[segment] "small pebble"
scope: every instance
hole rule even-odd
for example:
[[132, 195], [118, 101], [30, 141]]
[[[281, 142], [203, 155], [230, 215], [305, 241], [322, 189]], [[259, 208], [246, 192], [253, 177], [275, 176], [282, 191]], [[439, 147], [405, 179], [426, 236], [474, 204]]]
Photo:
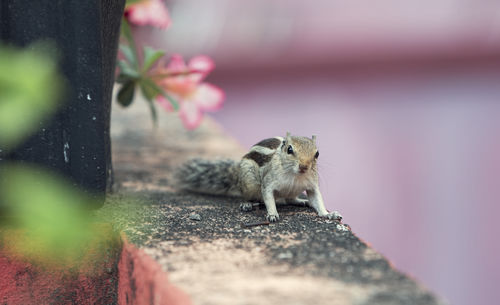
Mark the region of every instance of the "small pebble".
[[343, 224], [337, 224], [336, 227], [337, 230], [344, 232], [350, 231], [350, 228], [347, 226]]
[[277, 258], [280, 259], [289, 259], [293, 258], [293, 253], [290, 251], [285, 251], [287, 252], [283, 252], [279, 254], [278, 254]]
[[189, 219], [197, 221], [201, 221], [201, 217], [200, 215], [196, 213], [193, 213], [189, 215]]

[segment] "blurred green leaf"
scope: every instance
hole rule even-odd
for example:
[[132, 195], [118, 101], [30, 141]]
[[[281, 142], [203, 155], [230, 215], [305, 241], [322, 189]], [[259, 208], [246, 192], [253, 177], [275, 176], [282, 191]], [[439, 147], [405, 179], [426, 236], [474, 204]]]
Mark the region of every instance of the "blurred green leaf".
[[168, 94], [166, 92], [162, 91], [162, 95], [167, 99], [168, 99], [175, 111], [178, 111], [179, 110], [179, 106], [178, 102], [174, 99]]
[[[132, 33], [131, 32], [130, 25], [125, 17], [122, 17], [121, 28], [121, 33], [129, 43], [132, 41], [133, 41]], [[131, 46], [132, 48], [134, 47], [132, 46]]]
[[163, 55], [164, 57], [165, 52], [163, 51], [156, 50], [150, 47], [145, 46], [143, 49], [144, 53], [144, 64], [142, 70], [144, 72], [149, 70], [153, 64], [159, 60]]
[[139, 84], [143, 94], [147, 100], [154, 100], [157, 96], [161, 94], [161, 91], [159, 87], [152, 86], [152, 81], [146, 78], [144, 78], [140, 80]]
[[126, 5], [129, 5], [140, 2], [142, 0], [126, 0]]
[[120, 44], [119, 47], [120, 50], [125, 57], [125, 58], [132, 66], [137, 68], [138, 66], [138, 61], [136, 56], [134, 53], [134, 52], [131, 47], [126, 45]]
[[94, 237], [91, 227], [91, 219], [85, 207], [93, 203], [89, 197], [69, 184], [61, 178], [53, 175], [39, 168], [8, 164], [2, 167], [3, 173], [7, 178], [0, 180], [0, 192], [2, 198], [22, 229], [22, 240], [17, 241], [15, 251], [28, 256], [42, 257], [70, 262], [77, 260]]
[[142, 92], [145, 97], [149, 107], [153, 121], [153, 125], [157, 128], [158, 119], [157, 114], [156, 107], [154, 103], [154, 99], [160, 94], [161, 94], [158, 87], [152, 86], [151, 85], [152, 81], [149, 81], [151, 80], [144, 78], [146, 79], [141, 79], [140, 86]]
[[130, 66], [128, 62], [122, 60], [118, 60], [118, 65], [120, 69], [120, 75], [122, 75], [132, 80], [140, 78], [140, 74], [134, 68]]
[[128, 107], [133, 101], [135, 91], [135, 87], [136, 83], [133, 81], [129, 81], [123, 85], [119, 91], [117, 96], [117, 100], [121, 106], [122, 105], [124, 107]]
[[16, 49], [8, 47], [0, 47], [0, 148], [11, 149], [18, 144], [25, 137], [38, 128], [42, 120], [55, 111], [63, 88], [63, 80], [58, 73], [56, 63], [53, 57], [55, 52], [50, 52], [51, 48], [46, 45], [32, 45], [29, 49]]
[[136, 70], [140, 69], [139, 68], [139, 63], [140, 61], [138, 55], [137, 49], [128, 20], [124, 17], [122, 18], [121, 27], [121, 33], [123, 37], [127, 40], [128, 44], [128, 49], [126, 48], [122, 48], [120, 45], [120, 50], [126, 50], [124, 51], [128, 53], [123, 53]]
[[132, 79], [128, 76], [124, 74], [120, 73], [115, 80], [118, 84], [122, 84], [122, 85], [126, 83]]

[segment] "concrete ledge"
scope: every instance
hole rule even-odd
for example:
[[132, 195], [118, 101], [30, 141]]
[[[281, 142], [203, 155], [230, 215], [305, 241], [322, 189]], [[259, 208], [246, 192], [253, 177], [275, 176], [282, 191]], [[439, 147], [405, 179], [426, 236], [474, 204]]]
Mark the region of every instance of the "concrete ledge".
[[191, 303], [187, 295], [177, 288], [169, 283], [165, 272], [161, 271], [161, 266], [143, 251], [138, 249], [127, 241], [125, 236], [121, 236], [124, 242], [118, 267], [119, 282], [118, 285], [118, 304], [122, 305], [131, 304], [149, 304], [189, 305]]
[[[99, 255], [90, 247], [80, 268], [68, 268], [55, 262], [48, 268], [28, 262], [9, 251], [21, 232], [14, 230], [0, 230], [0, 303], [6, 304], [192, 304], [257, 304], [275, 303], [280, 304], [445, 304], [441, 300], [408, 276], [394, 269], [385, 258], [352, 233], [348, 225], [320, 218], [308, 208], [286, 205], [278, 207], [282, 220], [276, 224], [262, 225], [266, 208], [258, 208], [250, 212], [240, 212], [238, 198], [231, 198], [190, 194], [177, 192], [172, 182], [173, 169], [188, 158], [198, 156], [209, 158], [223, 157], [238, 158], [245, 152], [235, 140], [227, 136], [219, 126], [209, 119], [196, 132], [186, 132], [174, 116], [159, 116], [165, 126], [153, 133], [149, 127], [149, 114], [133, 110], [116, 114], [113, 120], [114, 131], [115, 193], [110, 195], [104, 207], [95, 213], [102, 219], [113, 223], [114, 228], [105, 224], [100, 226], [98, 231], [107, 237]], [[123, 230], [127, 236], [116, 234], [117, 230]]]
[[[193, 132], [186, 132], [175, 116], [160, 115], [161, 129], [151, 132], [148, 114], [138, 108], [125, 111], [115, 110], [112, 127], [116, 193], [111, 196], [100, 213], [120, 226], [127, 233], [129, 240], [156, 261], [168, 275], [171, 283], [180, 287], [190, 296], [194, 304], [261, 304], [265, 303], [316, 304], [444, 304], [441, 300], [414, 280], [394, 269], [388, 261], [350, 231], [349, 226], [319, 218], [308, 208], [293, 206], [278, 207], [282, 220], [276, 224], [248, 227], [243, 224], [262, 222], [266, 209], [259, 209], [246, 213], [239, 210], [240, 199], [178, 193], [171, 180], [174, 169], [188, 158], [194, 157], [215, 158], [219, 157], [240, 159], [244, 152], [241, 146], [210, 119], [205, 120], [201, 128]], [[135, 285], [148, 285], [146, 281]]]
[[0, 230], [1, 243], [0, 254], [0, 304], [12, 305], [41, 304], [117, 304], [124, 305], [129, 304], [148, 305], [152, 304], [187, 305], [192, 304], [186, 294], [168, 282], [166, 273], [162, 271], [161, 266], [142, 250], [129, 243], [124, 235], [117, 234], [110, 225], [101, 224], [95, 229], [106, 237], [97, 244], [92, 243], [82, 255], [84, 259], [73, 265], [61, 264], [46, 258], [34, 257], [27, 258], [12, 251], [23, 231], [10, 229]]

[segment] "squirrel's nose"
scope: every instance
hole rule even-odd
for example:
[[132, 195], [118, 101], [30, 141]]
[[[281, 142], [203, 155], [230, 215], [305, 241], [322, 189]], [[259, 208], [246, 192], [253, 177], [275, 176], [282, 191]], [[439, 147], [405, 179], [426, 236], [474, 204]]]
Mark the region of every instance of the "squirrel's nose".
[[303, 173], [307, 171], [308, 170], [308, 166], [306, 165], [299, 165], [299, 169], [301, 173]]

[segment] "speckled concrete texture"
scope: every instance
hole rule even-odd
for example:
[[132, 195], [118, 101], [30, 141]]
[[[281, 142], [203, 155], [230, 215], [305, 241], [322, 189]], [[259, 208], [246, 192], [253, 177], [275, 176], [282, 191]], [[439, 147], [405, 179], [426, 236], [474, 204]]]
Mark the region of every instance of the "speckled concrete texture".
[[191, 157], [240, 159], [245, 150], [212, 120], [206, 117], [200, 129], [190, 132], [184, 130], [176, 116], [160, 114], [160, 128], [153, 130], [147, 113], [137, 107], [129, 110], [114, 109], [112, 129], [115, 178], [115, 192], [99, 212], [100, 216], [112, 221], [128, 235], [129, 240], [158, 262], [167, 273], [171, 283], [178, 286], [190, 296], [194, 304], [414, 304], [445, 304], [440, 299], [409, 277], [394, 269], [388, 261], [354, 234], [346, 224], [320, 218], [309, 208], [290, 205], [277, 206], [281, 217], [279, 222], [248, 227], [244, 224], [264, 222], [265, 208], [261, 206], [249, 212], [239, 211], [240, 199], [177, 192], [172, 176], [176, 167]]

